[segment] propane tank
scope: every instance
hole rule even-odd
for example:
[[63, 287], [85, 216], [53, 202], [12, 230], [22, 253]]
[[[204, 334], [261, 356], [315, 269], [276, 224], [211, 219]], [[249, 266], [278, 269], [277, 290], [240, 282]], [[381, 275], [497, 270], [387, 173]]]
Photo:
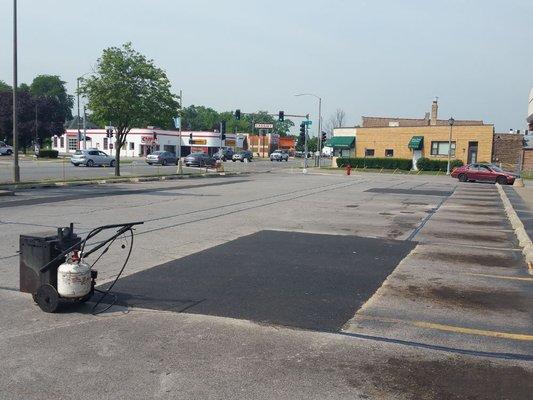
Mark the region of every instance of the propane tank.
[[91, 290], [91, 269], [89, 265], [79, 258], [79, 252], [75, 250], [65, 262], [58, 267], [57, 288], [58, 293], [61, 297], [72, 298], [79, 298], [88, 294]]

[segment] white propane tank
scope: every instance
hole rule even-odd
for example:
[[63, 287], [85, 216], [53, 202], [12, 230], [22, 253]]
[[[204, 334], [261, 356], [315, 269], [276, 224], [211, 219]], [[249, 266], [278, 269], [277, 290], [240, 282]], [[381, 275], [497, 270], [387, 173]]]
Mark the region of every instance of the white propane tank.
[[60, 265], [58, 269], [57, 284], [57, 289], [58, 293], [61, 297], [72, 298], [78, 298], [87, 295], [91, 290], [91, 269], [89, 265], [82, 260], [78, 262], [77, 254], [72, 255], [74, 256], [68, 258], [66, 262]]

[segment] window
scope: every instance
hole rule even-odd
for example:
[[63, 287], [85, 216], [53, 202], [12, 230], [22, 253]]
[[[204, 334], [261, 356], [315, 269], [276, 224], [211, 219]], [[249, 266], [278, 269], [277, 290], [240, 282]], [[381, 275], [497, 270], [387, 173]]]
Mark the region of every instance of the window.
[[394, 153], [394, 150], [392, 149], [386, 149], [385, 152], [385, 157], [393, 157]]
[[77, 138], [68, 138], [68, 150], [76, 150], [77, 148]]
[[[446, 156], [448, 155], [449, 147], [449, 142], [447, 141], [432, 141], [431, 144], [431, 155], [436, 156]], [[451, 156], [454, 157], [455, 153], [456, 143], [452, 141], [451, 146]]]
[[60, 138], [60, 148], [64, 148], [64, 138], [62, 135]]
[[88, 154], [92, 156], [98, 156], [99, 154], [99, 152], [95, 150], [91, 150], [93, 151], [89, 151]]
[[106, 150], [108, 149], [108, 140], [109, 140], [107, 137], [103, 139], [103, 149]]
[[57, 142], [57, 137], [54, 137], [53, 140], [53, 147], [56, 147], [57, 149], [58, 140]]
[[129, 145], [129, 150], [134, 150], [135, 148], [134, 146], [134, 142], [130, 142]]
[[373, 149], [365, 149], [365, 157], [373, 157], [375, 153], [375, 150]]

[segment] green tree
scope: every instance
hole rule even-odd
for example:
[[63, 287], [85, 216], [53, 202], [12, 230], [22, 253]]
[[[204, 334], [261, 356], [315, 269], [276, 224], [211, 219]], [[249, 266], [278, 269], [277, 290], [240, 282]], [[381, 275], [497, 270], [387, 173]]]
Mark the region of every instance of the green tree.
[[12, 90], [11, 86], [10, 86], [5, 82], [1, 80], [0, 81], [0, 92], [12, 91], [10, 90]]
[[127, 135], [133, 127], [144, 127], [148, 125], [155, 125], [164, 128], [171, 127], [172, 119], [175, 115], [179, 106], [176, 95], [171, 92], [171, 85], [164, 71], [154, 65], [153, 61], [133, 49], [131, 43], [127, 43], [120, 47], [111, 47], [104, 50], [102, 56], [98, 60], [95, 74], [84, 80], [80, 90], [88, 98], [88, 107], [92, 112], [92, 117], [95, 122], [103, 125], [112, 124], [115, 128], [115, 146], [116, 152], [115, 175], [120, 177], [120, 151], [126, 144]]
[[66, 82], [62, 81], [58, 75], [39, 75], [34, 78], [30, 86], [30, 93], [35, 97], [45, 97], [54, 99], [61, 105], [60, 110], [63, 115], [65, 120], [69, 120], [72, 119], [72, 108], [74, 104], [74, 97], [68, 94], [65, 85]]

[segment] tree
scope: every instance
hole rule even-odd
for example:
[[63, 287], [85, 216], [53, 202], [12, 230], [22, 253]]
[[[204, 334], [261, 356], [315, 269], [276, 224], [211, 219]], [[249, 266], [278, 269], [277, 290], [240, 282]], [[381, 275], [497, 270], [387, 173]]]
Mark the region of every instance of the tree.
[[11, 86], [10, 86], [5, 82], [1, 80], [0, 81], [0, 92], [12, 91], [10, 90], [12, 90]]
[[164, 128], [170, 126], [179, 106], [176, 95], [171, 93], [171, 85], [164, 71], [154, 65], [153, 61], [133, 49], [131, 43], [127, 43], [120, 47], [111, 47], [104, 50], [102, 56], [98, 60], [95, 74], [84, 80], [80, 90], [88, 98], [88, 107], [92, 112], [93, 121], [102, 125], [112, 124], [115, 128], [115, 146], [116, 152], [115, 175], [120, 177], [120, 151], [126, 144], [127, 135], [133, 127], [144, 127], [148, 125], [154, 125]]
[[324, 127], [329, 136], [331, 136], [333, 132], [334, 128], [344, 127], [345, 123], [345, 119], [346, 115], [344, 111], [340, 108], [336, 110], [334, 114], [332, 114], [326, 122]]
[[34, 78], [30, 86], [30, 93], [35, 97], [41, 97], [54, 98], [60, 105], [60, 109], [66, 121], [72, 119], [72, 108], [74, 104], [74, 97], [68, 94], [65, 85], [66, 82], [62, 81], [58, 75], [39, 75]]

